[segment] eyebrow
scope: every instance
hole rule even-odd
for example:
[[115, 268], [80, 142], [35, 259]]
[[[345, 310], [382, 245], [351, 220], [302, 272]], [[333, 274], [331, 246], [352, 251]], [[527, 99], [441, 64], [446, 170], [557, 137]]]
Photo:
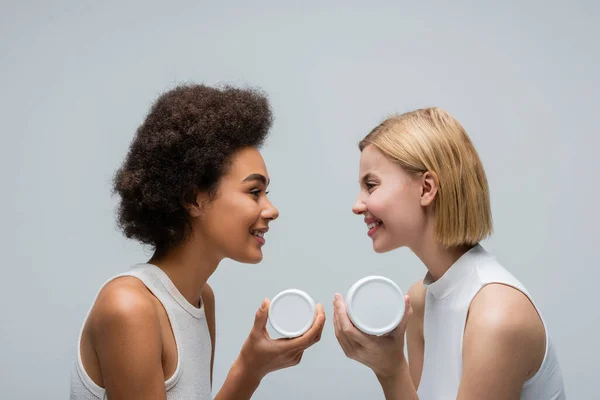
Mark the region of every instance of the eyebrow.
[[262, 183], [266, 186], [268, 186], [270, 182], [270, 178], [269, 181], [264, 175], [256, 173], [250, 175], [243, 180], [243, 182], [258, 181]]
[[373, 179], [374, 175], [370, 172], [366, 174], [359, 180], [359, 184], [366, 183], [369, 179]]

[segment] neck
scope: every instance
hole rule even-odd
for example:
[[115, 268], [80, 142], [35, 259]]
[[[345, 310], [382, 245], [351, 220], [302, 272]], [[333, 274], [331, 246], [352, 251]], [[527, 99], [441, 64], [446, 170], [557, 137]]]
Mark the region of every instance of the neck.
[[474, 246], [472, 245], [466, 245], [446, 247], [434, 238], [434, 230], [431, 224], [428, 228], [421, 239], [417, 241], [419, 245], [409, 247], [425, 265], [433, 281], [438, 281], [454, 263]]
[[201, 300], [202, 292], [207, 281], [217, 268], [222, 258], [217, 255], [213, 246], [207, 245], [205, 240], [192, 234], [184, 243], [163, 252], [156, 252], [148, 262], [162, 269], [167, 275], [185, 299], [195, 306], [199, 306]]

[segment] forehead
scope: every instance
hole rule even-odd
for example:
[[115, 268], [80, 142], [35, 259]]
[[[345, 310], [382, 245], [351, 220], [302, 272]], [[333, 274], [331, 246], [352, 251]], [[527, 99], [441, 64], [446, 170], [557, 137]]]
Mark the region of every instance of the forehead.
[[241, 181], [251, 174], [261, 174], [268, 178], [266, 166], [263, 158], [257, 148], [249, 147], [237, 151], [232, 157], [232, 161], [228, 175]]
[[375, 147], [372, 145], [367, 145], [361, 153], [360, 162], [360, 171], [361, 177], [368, 173], [375, 173], [377, 172], [382, 173], [391, 171], [396, 169], [396, 166]]

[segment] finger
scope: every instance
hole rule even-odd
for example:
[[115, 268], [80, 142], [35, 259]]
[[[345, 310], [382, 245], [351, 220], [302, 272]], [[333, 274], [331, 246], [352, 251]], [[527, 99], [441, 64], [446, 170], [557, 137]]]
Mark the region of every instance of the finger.
[[336, 305], [334, 300], [334, 310], [333, 317], [334, 329], [336, 337], [339, 340], [341, 333], [342, 335], [341, 328], [339, 321], [338, 314], [335, 310]]
[[356, 344], [351, 341], [343, 332], [341, 328], [339, 319], [336, 312], [334, 315], [334, 325], [335, 335], [337, 340], [345, 355], [349, 358], [353, 358], [354, 352], [356, 348]]
[[342, 334], [341, 329], [339, 324], [339, 320], [337, 316], [337, 313], [334, 312], [333, 318], [334, 330], [336, 338], [340, 344], [341, 345], [342, 345], [341, 338]]
[[290, 340], [287, 344], [290, 349], [304, 349], [309, 347], [316, 343], [322, 332], [326, 318], [322, 304], [317, 304], [316, 309], [316, 316], [312, 326], [307, 332], [300, 337], [295, 339]]
[[340, 329], [344, 336], [345, 336], [357, 343], [361, 345], [365, 344], [367, 339], [365, 334], [362, 333], [353, 325], [348, 316], [346, 306], [342, 296], [336, 293], [336, 301], [335, 305], [334, 310], [335, 315], [337, 316]]
[[409, 295], [405, 295], [404, 299], [405, 301], [405, 310], [404, 315], [400, 323], [396, 329], [392, 333], [393, 336], [396, 337], [404, 336], [407, 328], [408, 324], [413, 312]]
[[344, 334], [343, 333], [339, 315], [338, 308], [337, 300], [334, 300], [334, 317], [333, 315], [334, 321], [334, 328], [336, 336], [337, 339], [338, 337], [338, 342]]
[[266, 332], [266, 328], [268, 317], [268, 311], [270, 304], [269, 299], [264, 299], [260, 307], [256, 313], [255, 318], [253, 329], [254, 332], [259, 333]]
[[338, 322], [337, 315], [334, 310], [333, 316], [333, 320], [334, 332], [337, 338], [338, 330]]

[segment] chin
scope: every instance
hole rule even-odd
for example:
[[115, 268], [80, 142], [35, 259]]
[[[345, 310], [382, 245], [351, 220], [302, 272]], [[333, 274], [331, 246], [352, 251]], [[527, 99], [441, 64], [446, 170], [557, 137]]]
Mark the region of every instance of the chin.
[[261, 262], [263, 258], [261, 254], [259, 257], [256, 257], [252, 258], [248, 261], [246, 262], [249, 264], [257, 264]]
[[384, 247], [381, 247], [374, 245], [373, 248], [376, 253], [381, 254], [386, 253], [392, 250], [392, 249]]
[[262, 251], [257, 252], [259, 253], [254, 252], [237, 257], [234, 260], [241, 263], [250, 264], [257, 264], [261, 262], [263, 258], [263, 256]]
[[404, 247], [404, 245], [395, 245], [388, 243], [379, 243], [376, 239], [373, 243], [373, 249], [376, 253], [381, 254], [386, 253], [399, 248]]

